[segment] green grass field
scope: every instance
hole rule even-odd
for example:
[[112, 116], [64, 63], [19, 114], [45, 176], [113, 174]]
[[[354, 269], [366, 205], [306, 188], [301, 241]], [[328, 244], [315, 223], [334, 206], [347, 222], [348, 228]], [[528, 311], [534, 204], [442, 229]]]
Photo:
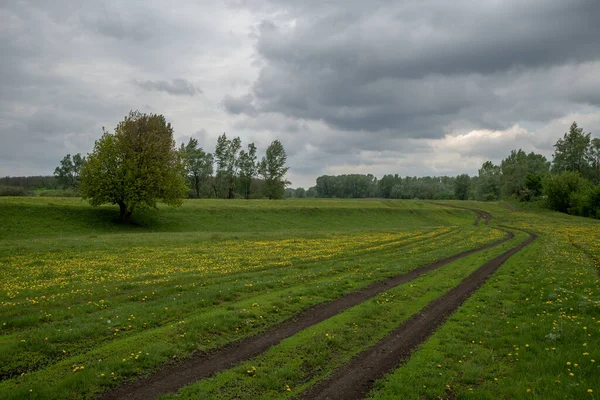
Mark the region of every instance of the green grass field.
[[[303, 200], [263, 201], [189, 200], [179, 209], [162, 208], [137, 213], [132, 225], [116, 223], [116, 207], [93, 208], [77, 198], [1, 198], [0, 203], [0, 398], [64, 399], [91, 398], [131, 380], [190, 356], [266, 331], [314, 305], [329, 302], [349, 292], [449, 256], [499, 240], [507, 234], [499, 226], [516, 233], [514, 238], [497, 246], [478, 252], [389, 290], [287, 338], [263, 354], [164, 397], [220, 399], [293, 398], [371, 346], [432, 301], [453, 288], [479, 266], [526, 239], [520, 229], [538, 233], [538, 239], [512, 257], [399, 367], [377, 381], [369, 397], [381, 399], [428, 398], [593, 398], [600, 393], [600, 288], [600, 222], [543, 211], [521, 211], [504, 203], [355, 200]], [[474, 226], [475, 213], [455, 206], [489, 211], [494, 217], [490, 226]]]

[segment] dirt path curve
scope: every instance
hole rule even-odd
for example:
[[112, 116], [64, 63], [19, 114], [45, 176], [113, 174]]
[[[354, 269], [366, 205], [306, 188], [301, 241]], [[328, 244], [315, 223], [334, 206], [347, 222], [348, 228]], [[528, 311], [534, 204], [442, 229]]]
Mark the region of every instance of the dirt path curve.
[[438, 203], [429, 201], [428, 203], [434, 205], [459, 209], [466, 210], [476, 213], [476, 219], [474, 223], [475, 226], [478, 226], [482, 219], [484, 221], [485, 225], [489, 225], [490, 222], [493, 218], [492, 214], [486, 211], [465, 207], [454, 205], [442, 203]]
[[[476, 215], [476, 219], [474, 225], [478, 226], [481, 220], [484, 220], [486, 226], [487, 225], [488, 225], [492, 218], [491, 214], [487, 212], [479, 210], [472, 210], [470, 211], [475, 211]], [[460, 207], [455, 207], [458, 208], [462, 208]]]
[[459, 259], [480, 251], [496, 246], [509, 240], [515, 235], [507, 231], [507, 237], [478, 248], [460, 253], [417, 268], [405, 274], [389, 278], [372, 284], [327, 303], [314, 306], [307, 309], [292, 319], [270, 328], [263, 333], [240, 340], [211, 351], [193, 356], [178, 363], [169, 365], [146, 377], [142, 377], [136, 381], [125, 384], [110, 392], [105, 393], [99, 396], [100, 400], [127, 399], [145, 400], [154, 398], [159, 395], [174, 392], [182, 387], [232, 367], [241, 362], [257, 356], [281, 341], [309, 327], [325, 320], [349, 308], [359, 304], [377, 295], [394, 287], [408, 282], [428, 272], [432, 271]]
[[[488, 225], [492, 219], [492, 215], [490, 213], [480, 210], [473, 210], [466, 208], [462, 208], [468, 210], [475, 211], [477, 218], [476, 216], [475, 226], [478, 226], [481, 220], [484, 220], [485, 224]], [[451, 206], [457, 208], [461, 208], [463, 207]]]
[[339, 369], [329, 378], [318, 383], [301, 395], [300, 399], [309, 399], [313, 400], [328, 399], [344, 400], [361, 399], [370, 391], [375, 380], [380, 378], [400, 365], [407, 360], [413, 350], [423, 342], [474, 292], [510, 257], [536, 239], [537, 235], [528, 232], [530, 237], [520, 244], [499, 256], [487, 262], [465, 279], [457, 286], [427, 305], [421, 312], [417, 313], [373, 347], [359, 354], [347, 364]]

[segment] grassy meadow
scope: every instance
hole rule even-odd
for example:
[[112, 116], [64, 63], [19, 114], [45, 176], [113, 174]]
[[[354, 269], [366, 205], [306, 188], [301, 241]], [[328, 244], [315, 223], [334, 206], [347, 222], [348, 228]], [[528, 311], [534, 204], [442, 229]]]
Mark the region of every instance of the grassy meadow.
[[[387, 200], [187, 200], [181, 208], [139, 211], [131, 224], [119, 224], [117, 207], [91, 207], [78, 198], [0, 198], [0, 399], [36, 399], [91, 398], [134, 378], [190, 356], [259, 333], [293, 317], [310, 306], [330, 301], [361, 287], [505, 237], [508, 229], [516, 237], [502, 244], [471, 255], [394, 288], [292, 336], [261, 355], [165, 397], [184, 398], [293, 398], [369, 347], [436, 298], [447, 292], [482, 264], [526, 239], [524, 230], [538, 233], [538, 240], [509, 259], [406, 363], [376, 383], [370, 397], [381, 399], [412, 398], [593, 398], [600, 393], [600, 352], [600, 294], [599, 290], [600, 222], [550, 212], [519, 210], [505, 203], [397, 201]], [[474, 226], [475, 213], [452, 205], [490, 211], [494, 217], [490, 226]]]

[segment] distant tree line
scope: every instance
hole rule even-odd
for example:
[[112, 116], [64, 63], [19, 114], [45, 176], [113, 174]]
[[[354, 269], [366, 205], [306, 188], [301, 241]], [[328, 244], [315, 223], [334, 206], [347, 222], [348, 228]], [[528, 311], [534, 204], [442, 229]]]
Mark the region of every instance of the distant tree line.
[[355, 198], [426, 199], [444, 199], [493, 201], [503, 199], [517, 199], [524, 202], [537, 202], [551, 209], [576, 215], [596, 218], [600, 218], [600, 139], [593, 138], [574, 122], [567, 133], [556, 142], [552, 163], [542, 155], [534, 153], [527, 153], [522, 150], [512, 150], [510, 154], [497, 165], [490, 161], [484, 162], [475, 177], [464, 174], [453, 177], [402, 177], [397, 174], [385, 175], [379, 179], [371, 174], [355, 174], [331, 176], [326, 175], [318, 177], [315, 186], [306, 190], [302, 188], [286, 189], [286, 197]]
[[57, 180], [54, 176], [27, 176], [13, 177], [8, 176], [4, 177], [0, 177], [0, 185], [5, 186], [20, 187], [27, 190], [40, 188], [55, 189], [59, 187], [59, 184]]
[[13, 177], [8, 176], [4, 177], [0, 177], [0, 196], [30, 196], [34, 194], [41, 196], [50, 196], [71, 197], [76, 195], [75, 191], [68, 190], [64, 190], [62, 185], [55, 176], [23, 176]]
[[[316, 185], [306, 190], [304, 188], [286, 189], [286, 197], [307, 198], [313, 197], [322, 198], [378, 198], [401, 199], [465, 199], [470, 198], [469, 193], [472, 178], [467, 175], [461, 175], [457, 177], [402, 177], [397, 174], [393, 175], [385, 175], [380, 179], [370, 174], [349, 174], [333, 176], [324, 175], [317, 178]], [[465, 188], [467, 195], [457, 195], [457, 185]], [[464, 180], [466, 176], [466, 184], [460, 185]]]
[[[285, 177], [288, 170], [286, 153], [281, 143], [275, 139], [267, 149], [264, 157], [259, 162], [253, 142], [244, 149], [239, 137], [228, 139], [225, 133], [219, 136], [214, 154], [206, 152], [193, 137], [178, 149], [171, 149], [172, 129], [162, 116], [150, 115], [165, 133], [165, 151], [174, 151], [171, 161], [181, 166], [181, 175], [187, 185], [188, 197], [237, 198], [356, 198], [424, 199], [446, 199], [491, 201], [511, 198], [526, 202], [536, 202], [554, 210], [587, 217], [600, 218], [600, 138], [594, 138], [573, 122], [568, 132], [556, 142], [552, 163], [540, 154], [514, 150], [497, 165], [490, 161], [483, 163], [476, 176], [464, 174], [453, 177], [402, 177], [398, 174], [388, 174], [379, 179], [371, 174], [326, 175], [318, 177], [315, 186], [308, 188], [285, 188], [290, 184]], [[79, 189], [81, 177], [89, 160], [78, 154], [72, 157], [67, 154], [52, 176], [0, 178], [0, 195], [25, 195], [32, 189], [55, 189], [59, 187], [75, 190]], [[141, 139], [138, 124], [146, 118], [145, 114], [134, 113], [127, 117], [132, 120], [127, 127], [119, 125], [120, 134], [105, 133], [99, 142], [103, 145], [123, 135], [123, 140], [111, 144], [115, 161], [125, 157], [138, 157], [138, 165], [148, 158], [135, 155], [145, 146], [153, 147]], [[153, 166], [154, 175], [146, 177], [146, 182], [136, 183], [143, 188], [161, 168]]]

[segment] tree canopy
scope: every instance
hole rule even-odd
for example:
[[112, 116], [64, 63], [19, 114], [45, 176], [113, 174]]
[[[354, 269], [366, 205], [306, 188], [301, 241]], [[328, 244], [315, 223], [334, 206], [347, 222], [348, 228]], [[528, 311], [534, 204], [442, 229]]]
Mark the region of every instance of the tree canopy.
[[502, 175], [501, 193], [505, 196], [516, 196], [519, 198], [532, 195], [528, 191], [527, 184], [527, 177], [530, 176], [529, 180], [531, 183], [534, 178], [530, 175], [541, 177], [549, 172], [550, 162], [542, 155], [531, 152], [527, 154], [522, 149], [517, 150], [512, 150], [509, 156], [502, 160], [500, 167]]
[[565, 171], [571, 171], [580, 173], [584, 177], [589, 176], [589, 166], [588, 162], [589, 152], [588, 154], [591, 138], [591, 133], [583, 134], [583, 129], [578, 127], [577, 123], [573, 122], [568, 133], [564, 134], [563, 138], [559, 139], [554, 146], [555, 148], [554, 159], [552, 165], [552, 169], [554, 173], [559, 173]]
[[216, 179], [215, 192], [219, 194], [226, 193], [226, 197], [230, 199], [234, 198], [238, 174], [239, 161], [238, 163], [239, 152], [241, 148], [241, 141], [238, 136], [230, 141], [224, 133], [218, 137], [214, 156], [216, 164]]
[[175, 149], [172, 124], [166, 122], [164, 116], [155, 114], [144, 114], [133, 110], [115, 129], [114, 134], [104, 130], [102, 137], [96, 141], [93, 152], [89, 154], [82, 170], [81, 177], [80, 192], [82, 196], [95, 206], [107, 203], [120, 205], [120, 220], [128, 221], [136, 208], [155, 207], [158, 201], [171, 206], [179, 206], [187, 192], [185, 184], [185, 171], [181, 153]]
[[183, 143], [180, 150], [184, 156], [185, 160], [185, 168], [188, 181], [196, 197], [201, 197], [201, 194], [203, 186], [208, 186], [208, 181], [213, 173], [213, 155], [210, 153], [206, 153], [198, 144], [198, 140], [194, 138], [190, 138], [188, 143], [184, 147]]
[[257, 175], [258, 169], [256, 150], [254, 143], [249, 143], [247, 151], [243, 150], [240, 151], [239, 156], [237, 160], [239, 173], [239, 177], [245, 199], [249, 199], [251, 194], [251, 187], [253, 178]]
[[283, 146], [279, 140], [274, 140], [267, 149], [265, 157], [263, 157], [259, 165], [258, 171], [264, 180], [264, 187], [265, 195], [270, 199], [279, 199], [284, 197], [285, 188], [289, 183], [285, 177], [289, 168], [286, 165], [287, 155]]
[[467, 200], [469, 195], [470, 179], [469, 175], [465, 174], [460, 174], [462, 175], [457, 176], [454, 182], [454, 193], [456, 198], [460, 200]]
[[60, 165], [54, 170], [54, 175], [59, 183], [65, 188], [77, 189], [79, 182], [81, 172], [85, 159], [79, 152], [72, 157], [69, 153], [60, 161]]

